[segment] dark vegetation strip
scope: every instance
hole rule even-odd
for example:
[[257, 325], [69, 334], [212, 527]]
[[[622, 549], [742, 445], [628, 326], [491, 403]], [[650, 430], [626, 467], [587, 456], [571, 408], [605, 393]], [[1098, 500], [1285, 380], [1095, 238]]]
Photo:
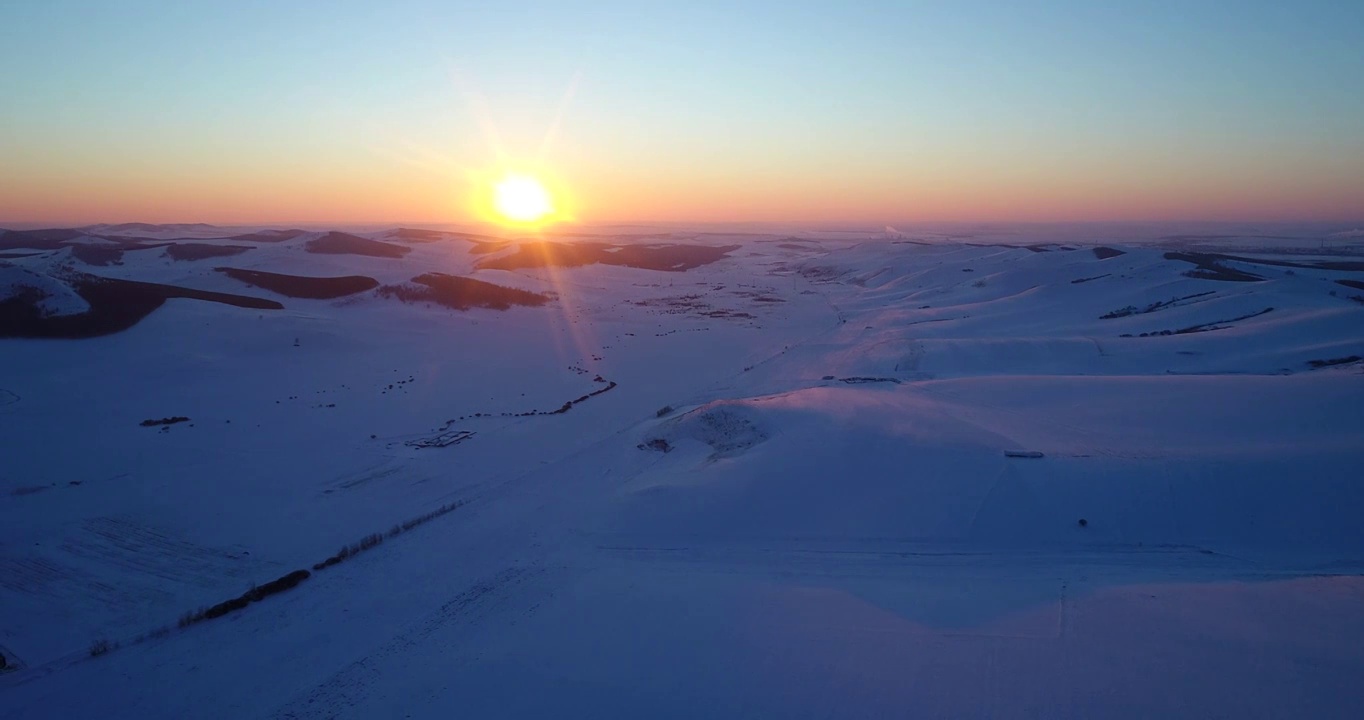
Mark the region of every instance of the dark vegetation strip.
[[175, 243], [166, 247], [166, 255], [176, 261], [191, 261], [221, 257], [234, 256], [255, 249], [255, 246], [241, 245], [229, 245], [205, 243]]
[[[168, 245], [167, 241], [155, 239], [118, 236], [104, 236], [75, 229], [46, 229], [26, 231], [0, 231], [0, 250], [28, 249], [48, 251], [69, 248], [73, 257], [89, 265], [104, 266], [121, 263], [125, 251], [152, 249]], [[93, 244], [89, 242], [90, 238], [108, 241], [107, 244]]]
[[1308, 365], [1315, 369], [1350, 364], [1360, 362], [1364, 357], [1357, 355], [1324, 360], [1320, 359], [1308, 361]]
[[[311, 571], [299, 569], [259, 586], [254, 585], [243, 594], [216, 604], [185, 613], [177, 622], [177, 626], [182, 629], [207, 620], [215, 619], [246, 608], [252, 603], [294, 588], [313, 575]], [[384, 539], [394, 537], [467, 504], [469, 500], [458, 500], [395, 525], [385, 534], [376, 533], [367, 536], [356, 543], [343, 547], [341, 551], [324, 561], [313, 566], [313, 571], [321, 571], [382, 543]], [[88, 650], [90, 657], [98, 657], [120, 647], [119, 643], [100, 638], [92, 643]], [[165, 636], [172, 631], [167, 625], [134, 638], [133, 643]]]
[[69, 280], [71, 286], [91, 307], [84, 313], [60, 316], [45, 316], [38, 306], [42, 298], [19, 295], [0, 302], [0, 337], [79, 339], [114, 334], [132, 327], [171, 298], [186, 298], [220, 303], [243, 308], [267, 310], [284, 309], [280, 303], [267, 299], [145, 282], [78, 274]]
[[456, 236], [454, 234], [443, 231], [406, 228], [399, 228], [391, 232], [390, 236], [395, 239], [413, 242], [434, 242]]
[[308, 570], [299, 569], [259, 586], [254, 586], [240, 596], [194, 611], [188, 612], [179, 619], [178, 626], [182, 628], [205, 620], [214, 619], [245, 608], [251, 603], [260, 601], [267, 597], [293, 588], [312, 575]]
[[166, 426], [183, 422], [188, 422], [191, 418], [183, 416], [173, 416], [160, 419], [146, 419], [141, 422], [140, 426], [145, 427]]
[[1142, 308], [1134, 306], [1128, 306], [1102, 315], [1099, 319], [1115, 319], [1140, 314], [1146, 314], [1185, 301], [1213, 294], [1217, 291], [1207, 291], [1164, 301], [1155, 302]]
[[479, 263], [478, 268], [511, 270], [538, 267], [577, 267], [594, 264], [612, 265], [671, 272], [682, 272], [718, 261], [741, 246], [716, 246], [667, 244], [616, 245], [594, 242], [535, 242], [521, 244], [516, 252]]
[[[522, 412], [485, 413], [479, 412], [447, 420], [441, 427], [437, 428], [434, 435], [422, 439], [407, 441], [407, 445], [416, 448], [424, 448], [445, 447], [463, 442], [473, 437], [475, 433], [468, 431], [452, 431], [451, 426], [458, 422], [473, 418], [550, 416], [566, 414], [574, 407], [596, 396], [602, 395], [618, 386], [616, 382], [605, 380], [602, 376], [598, 375], [593, 378], [594, 382], [606, 384], [602, 388], [566, 402], [555, 410], [541, 410], [535, 409]], [[665, 412], [672, 412], [672, 407], [666, 407], [660, 411], [660, 418]]]
[[1269, 307], [1260, 311], [1233, 318], [1201, 324], [1175, 330], [1166, 330], [1142, 333], [1138, 335], [1124, 334], [1120, 337], [1151, 337], [1198, 333], [1224, 329], [1230, 326], [1225, 323], [1232, 323], [1260, 316], [1273, 311], [1274, 307]]
[[1345, 279], [1339, 279], [1334, 282], [1343, 286], [1355, 289], [1364, 290], [1364, 281]]
[[379, 286], [379, 282], [373, 278], [365, 276], [312, 277], [291, 275], [218, 266], [215, 270], [243, 283], [293, 298], [316, 299], [333, 299], [371, 290]]
[[553, 410], [530, 410], [522, 412], [504, 412], [496, 414], [490, 413], [474, 413], [473, 415], [463, 416], [447, 421], [438, 432], [446, 432], [453, 423], [471, 418], [494, 417], [522, 417], [545, 416], [565, 414], [575, 406], [595, 397], [614, 389], [619, 385], [614, 381], [608, 382], [598, 375], [593, 381], [607, 384], [602, 388], [566, 402], [558, 408]]
[[365, 551], [376, 547], [386, 539], [395, 537], [435, 518], [448, 513], [468, 503], [467, 499], [443, 505], [437, 509], [395, 525], [385, 533], [373, 533], [362, 538], [358, 541], [342, 547], [336, 554], [312, 566], [314, 571], [320, 571], [338, 564]]
[[538, 413], [539, 414], [551, 415], [567, 413], [570, 409], [576, 405], [586, 401], [591, 398], [605, 393], [617, 387], [617, 383], [613, 381], [606, 386], [602, 388], [584, 395], [574, 400], [568, 401], [556, 410]]
[[1097, 276], [1080, 278], [1072, 280], [1070, 284], [1079, 284], [1091, 281], [1100, 279], [1111, 276], [1111, 273], [1107, 273], [1102, 275]]
[[54, 229], [16, 230], [7, 230], [0, 234], [0, 249], [21, 249], [53, 250], [64, 246], [69, 242], [88, 235], [87, 233], [74, 229]]
[[1194, 270], [1188, 271], [1184, 274], [1189, 277], [1211, 280], [1241, 282], [1253, 282], [1264, 281], [1263, 277], [1224, 266], [1217, 261], [1221, 259], [1238, 259], [1233, 257], [1207, 253], [1167, 252], [1163, 257], [1169, 260], [1177, 260], [1192, 263], [1198, 267]]
[[349, 254], [373, 257], [392, 258], [401, 258], [412, 250], [408, 247], [369, 239], [341, 232], [330, 232], [323, 236], [309, 241], [304, 245], [307, 252], [318, 254]]
[[468, 251], [471, 254], [491, 254], [502, 250], [510, 246], [511, 242], [499, 241], [474, 241]]
[[1334, 261], [1304, 262], [1247, 257], [1218, 253], [1206, 253], [1206, 255], [1218, 259], [1260, 265], [1310, 269], [1341, 271], [1364, 271], [1364, 261]]
[[413, 279], [412, 284], [382, 286], [375, 292], [382, 297], [394, 298], [406, 303], [431, 302], [459, 310], [478, 308], [505, 310], [514, 305], [527, 306], [541, 306], [549, 301], [550, 297], [542, 294], [498, 285], [470, 278], [439, 273], [426, 273]]
[[[45, 250], [55, 250], [64, 247], [98, 247], [87, 244], [90, 237], [104, 240], [125, 250], [147, 249], [178, 244], [173, 240], [158, 238], [129, 236], [109, 233], [118, 229], [131, 230], [155, 231], [163, 229], [159, 226], [140, 224], [113, 226], [99, 232], [92, 232], [77, 228], [57, 228], [17, 231], [13, 230], [0, 230], [0, 250], [22, 249]], [[267, 230], [225, 237], [203, 238], [191, 238], [195, 240], [211, 241], [220, 240], [243, 242], [282, 242], [302, 236], [306, 231], [298, 229]], [[189, 245], [201, 243], [183, 243]]]
[[70, 248], [71, 256], [89, 265], [102, 266], [121, 264], [124, 252], [124, 248], [117, 246], [109, 246], [86, 244], [71, 244]]
[[224, 239], [241, 242], [258, 242], [273, 243], [282, 242], [296, 238], [308, 232], [300, 229], [285, 229], [283, 230], [266, 230], [233, 236]]
[[1097, 259], [1102, 260], [1125, 255], [1125, 251], [1120, 250], [1104, 246], [1093, 247], [1092, 250]]

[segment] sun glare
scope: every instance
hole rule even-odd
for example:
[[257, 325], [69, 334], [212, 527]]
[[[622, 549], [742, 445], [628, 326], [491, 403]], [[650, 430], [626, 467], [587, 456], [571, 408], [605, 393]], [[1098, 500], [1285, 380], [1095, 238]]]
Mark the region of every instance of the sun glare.
[[519, 223], [533, 223], [542, 219], [553, 211], [549, 193], [541, 182], [532, 177], [524, 175], [508, 175], [494, 186], [494, 206], [498, 213], [507, 220]]

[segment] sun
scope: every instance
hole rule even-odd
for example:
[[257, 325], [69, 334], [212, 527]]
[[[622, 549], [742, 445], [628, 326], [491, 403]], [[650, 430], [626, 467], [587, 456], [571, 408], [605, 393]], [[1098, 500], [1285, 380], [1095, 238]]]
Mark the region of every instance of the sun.
[[509, 174], [494, 185], [494, 207], [499, 214], [508, 221], [519, 223], [533, 223], [551, 214], [554, 210], [549, 193], [541, 182], [535, 178], [527, 175]]

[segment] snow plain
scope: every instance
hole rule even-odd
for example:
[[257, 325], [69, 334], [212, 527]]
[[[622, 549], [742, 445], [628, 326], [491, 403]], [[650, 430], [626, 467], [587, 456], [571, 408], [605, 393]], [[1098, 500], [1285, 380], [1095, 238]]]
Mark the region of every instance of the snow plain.
[[[251, 239], [210, 227], [103, 226], [46, 246], [1, 234], [0, 302], [30, 302], [44, 318], [87, 312], [74, 278], [87, 274], [266, 299], [284, 306], [273, 311], [174, 296], [125, 331], [78, 339], [0, 338], [0, 653], [0, 717], [1235, 717], [1364, 717], [1364, 363], [1364, 246], [1335, 230], [1325, 251], [1314, 238], [1194, 237], [1097, 245], [1079, 229], [1059, 240], [950, 237], [942, 233], [643, 233], [593, 235], [595, 257], [676, 243], [726, 249], [718, 260], [679, 271], [607, 264], [489, 269], [519, 246], [465, 233], [362, 232], [363, 238], [405, 247], [398, 257], [307, 251], [323, 232]], [[363, 276], [392, 287], [434, 271], [547, 295], [543, 306], [458, 310], [368, 290], [328, 300], [285, 297], [214, 271], [220, 266], [303, 276]], [[455, 508], [235, 613], [177, 628], [177, 618], [319, 561], [363, 537], [452, 504]], [[250, 246], [231, 256], [177, 261], [167, 242]], [[117, 258], [76, 254], [76, 243], [129, 248]], [[177, 416], [189, 421], [145, 428], [140, 421]], [[92, 658], [98, 640], [118, 647]]]

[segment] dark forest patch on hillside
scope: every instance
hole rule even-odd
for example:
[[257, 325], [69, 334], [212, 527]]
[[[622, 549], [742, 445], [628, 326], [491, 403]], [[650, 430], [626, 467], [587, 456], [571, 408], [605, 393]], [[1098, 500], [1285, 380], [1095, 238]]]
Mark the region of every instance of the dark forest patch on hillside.
[[364, 276], [310, 277], [224, 267], [219, 267], [214, 270], [241, 282], [292, 298], [319, 299], [332, 299], [364, 292], [378, 287], [380, 283], [373, 278]]
[[323, 236], [309, 241], [304, 245], [307, 252], [318, 254], [349, 254], [373, 257], [392, 258], [401, 258], [412, 250], [407, 247], [369, 239], [341, 232], [330, 232]]
[[490, 254], [498, 252], [510, 246], [513, 243], [506, 241], [479, 241], [475, 240], [469, 249], [469, 254]]
[[1208, 253], [1174, 252], [1166, 252], [1163, 257], [1168, 260], [1177, 260], [1187, 262], [1196, 265], [1196, 269], [1184, 272], [1185, 276], [1201, 279], [1238, 282], [1253, 282], [1264, 281], [1263, 277], [1228, 267], [1217, 261], [1227, 257]]
[[0, 248], [5, 250], [20, 249], [51, 250], [61, 248], [69, 241], [88, 236], [84, 232], [73, 229], [55, 229], [28, 230], [24, 231], [6, 230], [0, 233]]
[[299, 229], [284, 229], [280, 230], [264, 230], [232, 236], [224, 239], [239, 242], [277, 243], [293, 239], [305, 234], [307, 231]]
[[1328, 359], [1316, 359], [1307, 361], [1307, 364], [1314, 369], [1319, 369], [1359, 363], [1364, 361], [1364, 357], [1357, 355], [1352, 355], [1344, 357]]
[[176, 243], [166, 247], [166, 255], [176, 261], [191, 261], [221, 257], [234, 256], [256, 248], [254, 246], [240, 245], [226, 245], [206, 243]]
[[1294, 261], [1263, 258], [1255, 258], [1219, 253], [1207, 253], [1207, 255], [1222, 260], [1270, 266], [1309, 269], [1354, 272], [1364, 271], [1364, 261]]
[[547, 295], [501, 286], [471, 278], [440, 273], [426, 273], [413, 279], [411, 284], [382, 286], [376, 292], [383, 297], [391, 297], [407, 303], [431, 302], [460, 310], [475, 308], [505, 310], [514, 305], [529, 306], [540, 306], [551, 300]]
[[1273, 311], [1274, 307], [1267, 307], [1262, 310], [1232, 318], [1203, 323], [1174, 330], [1165, 330], [1140, 333], [1136, 335], [1124, 334], [1120, 337], [1137, 337], [1144, 338], [1207, 332], [1225, 329], [1231, 327], [1233, 323], [1265, 315]]
[[132, 327], [171, 298], [188, 298], [253, 309], [282, 309], [283, 305], [274, 301], [254, 297], [207, 291], [161, 284], [78, 274], [67, 280], [71, 286], [90, 306], [86, 312], [61, 316], [46, 316], [38, 305], [42, 298], [21, 294], [0, 302], [0, 337], [47, 338], [77, 339], [113, 334]]
[[454, 234], [444, 231], [407, 228], [399, 228], [390, 232], [389, 235], [392, 239], [410, 242], [434, 242], [450, 238]]
[[87, 264], [97, 266], [105, 266], [117, 264], [122, 264], [124, 248], [117, 246], [77, 243], [69, 246], [73, 257]]
[[616, 245], [592, 242], [562, 243], [557, 242], [521, 243], [516, 252], [505, 256], [486, 260], [479, 264], [479, 268], [502, 269], [507, 270], [538, 267], [579, 267], [594, 264], [602, 264], [671, 272], [681, 272], [718, 261], [734, 250], [740, 249], [738, 245], [720, 246], [665, 244], [633, 245]]
[[1140, 314], [1148, 314], [1169, 307], [1177, 306], [1188, 301], [1214, 294], [1217, 291], [1207, 291], [1162, 301], [1155, 302], [1142, 307], [1129, 306], [1101, 315], [1099, 319], [1115, 319]]

